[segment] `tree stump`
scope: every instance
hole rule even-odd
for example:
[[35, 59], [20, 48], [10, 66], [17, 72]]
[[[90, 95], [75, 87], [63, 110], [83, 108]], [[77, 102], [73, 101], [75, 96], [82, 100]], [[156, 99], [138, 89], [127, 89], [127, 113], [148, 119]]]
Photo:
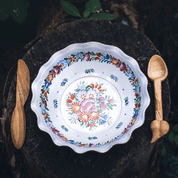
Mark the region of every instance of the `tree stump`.
[[[161, 152], [161, 148], [162, 138], [151, 144], [152, 134], [150, 127], [151, 121], [155, 119], [154, 91], [153, 82], [149, 80], [148, 91], [150, 96], [151, 102], [146, 111], [144, 124], [133, 132], [129, 141], [125, 144], [114, 145], [107, 153], [100, 153], [91, 151], [81, 154], [75, 153], [71, 148], [63, 146], [61, 147], [55, 145], [49, 135], [38, 128], [36, 115], [33, 112], [30, 107], [32, 96], [31, 89], [25, 106], [26, 124], [26, 137], [24, 145], [20, 150], [16, 150], [12, 143], [10, 132], [10, 123], [13, 110], [15, 106], [16, 82], [16, 75], [15, 75], [8, 94], [7, 105], [7, 119], [5, 123], [6, 135], [5, 141], [9, 156], [9, 160], [14, 161], [14, 165], [21, 166], [22, 171], [26, 177], [33, 178], [57, 178], [61, 177], [82, 178], [129, 178], [133, 177], [138, 178], [147, 177], [151, 178], [156, 177], [159, 170], [159, 159]], [[147, 68], [149, 60], [155, 54], [161, 55], [149, 39], [141, 33], [131, 27], [117, 23], [113, 24], [109, 21], [96, 19], [92, 20], [85, 19], [87, 20], [77, 20], [69, 23], [65, 23], [59, 26], [50, 33], [41, 39], [27, 52], [23, 58], [30, 70], [30, 82], [32, 83], [38, 73], [39, 68], [45, 63], [46, 63], [53, 54], [71, 44], [76, 43], [83, 43], [91, 41], [95, 41], [119, 47], [123, 52], [137, 60], [141, 70], [147, 77]], [[164, 120], [168, 120], [171, 102], [170, 99], [170, 93], [168, 79], [166, 79], [162, 84], [163, 110]]]

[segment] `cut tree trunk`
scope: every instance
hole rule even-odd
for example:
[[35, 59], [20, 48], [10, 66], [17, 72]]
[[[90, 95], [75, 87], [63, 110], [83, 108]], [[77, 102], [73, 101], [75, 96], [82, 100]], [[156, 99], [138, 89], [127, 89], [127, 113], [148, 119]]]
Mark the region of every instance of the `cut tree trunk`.
[[[6, 143], [6, 147], [9, 151], [9, 161], [12, 156], [15, 160], [14, 165], [21, 169], [26, 178], [57, 178], [61, 177], [82, 178], [134, 178], [156, 178], [159, 171], [159, 163], [162, 146], [161, 145], [163, 139], [161, 138], [151, 145], [152, 133], [150, 128], [150, 124], [155, 118], [154, 93], [153, 82], [148, 79], [148, 91], [150, 96], [151, 102], [145, 114], [145, 120], [144, 124], [133, 132], [130, 140], [126, 143], [113, 146], [107, 153], [101, 153], [90, 151], [83, 154], [78, 154], [68, 147], [63, 146], [61, 147], [55, 145], [49, 135], [38, 128], [37, 123], [37, 119], [35, 113], [31, 110], [30, 105], [32, 97], [32, 92], [30, 91], [29, 96], [25, 105], [26, 125], [26, 137], [24, 145], [20, 150], [16, 150], [12, 144], [10, 132], [10, 124], [12, 113], [15, 107], [16, 81], [16, 76], [14, 76], [9, 92], [7, 102], [7, 118], [5, 122], [5, 127], [6, 137], [4, 140]], [[48, 35], [42, 38], [27, 52], [23, 58], [30, 70], [30, 82], [32, 83], [38, 73], [39, 68], [45, 63], [46, 63], [53, 54], [71, 44], [76, 43], [83, 43], [91, 41], [95, 41], [119, 47], [123, 52], [132, 57], [137, 61], [142, 72], [147, 76], [147, 68], [149, 60], [155, 54], [161, 55], [149, 39], [141, 33], [131, 27], [117, 23], [113, 24], [107, 20], [94, 20], [77, 20], [69, 23], [65, 23], [59, 26]], [[171, 102], [170, 99], [170, 92], [168, 80], [167, 78], [162, 84], [163, 110], [164, 120], [168, 120]]]

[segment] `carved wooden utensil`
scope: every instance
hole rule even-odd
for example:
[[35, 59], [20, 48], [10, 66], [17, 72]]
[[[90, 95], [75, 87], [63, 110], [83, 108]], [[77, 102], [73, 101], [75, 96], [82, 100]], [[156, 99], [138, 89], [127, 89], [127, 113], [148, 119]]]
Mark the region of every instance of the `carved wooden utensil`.
[[165, 80], [168, 74], [168, 70], [166, 65], [163, 59], [158, 55], [155, 55], [151, 57], [151, 58], [148, 65], [148, 69], [147, 74], [148, 72], [148, 76], [154, 83], [155, 101], [155, 114], [156, 120], [152, 121], [150, 126], [152, 131], [153, 135], [151, 142], [152, 143], [164, 135], [169, 131], [169, 125], [167, 121], [163, 120], [162, 100], [162, 93], [161, 86], [161, 82]]
[[24, 109], [24, 105], [27, 99], [29, 94], [30, 84], [30, 73], [28, 68], [24, 61], [21, 59], [18, 60], [17, 76], [16, 95], [16, 105], [12, 115], [11, 122], [11, 135], [14, 146], [18, 149], [20, 149], [23, 145], [25, 139], [26, 129], [26, 121]]

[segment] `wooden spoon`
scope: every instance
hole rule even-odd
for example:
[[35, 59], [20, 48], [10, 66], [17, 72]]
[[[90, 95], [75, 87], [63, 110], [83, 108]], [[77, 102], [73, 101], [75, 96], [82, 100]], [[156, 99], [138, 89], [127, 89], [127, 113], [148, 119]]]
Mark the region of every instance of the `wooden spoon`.
[[155, 114], [156, 120], [152, 121], [150, 126], [152, 131], [153, 135], [151, 142], [152, 143], [164, 135], [169, 131], [169, 125], [167, 121], [163, 120], [162, 100], [162, 93], [161, 86], [161, 82], [165, 80], [168, 74], [168, 70], [166, 65], [163, 59], [158, 55], [154, 55], [150, 60], [148, 65], [148, 69], [147, 74], [148, 72], [148, 77], [153, 81], [154, 81], [155, 102]]
[[24, 105], [28, 97], [30, 86], [30, 75], [28, 67], [22, 59], [19, 59], [18, 61], [17, 76], [16, 95], [16, 105], [12, 115], [11, 122], [11, 135], [14, 146], [18, 149], [20, 149], [23, 145], [25, 139], [26, 127], [26, 121], [24, 109]]

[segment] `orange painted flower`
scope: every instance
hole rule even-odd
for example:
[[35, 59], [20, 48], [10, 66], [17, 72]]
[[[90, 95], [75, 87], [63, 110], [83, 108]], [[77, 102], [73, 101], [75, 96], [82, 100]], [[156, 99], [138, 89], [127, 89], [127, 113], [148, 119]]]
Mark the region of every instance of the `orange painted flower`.
[[100, 58], [99, 57], [95, 57], [95, 60], [100, 60]]
[[100, 54], [98, 53], [95, 54], [99, 57], [100, 57]]
[[85, 146], [85, 144], [80, 144], [79, 147], [81, 147]]
[[54, 76], [51, 74], [50, 73], [47, 77], [47, 81], [50, 82], [53, 80]]
[[131, 124], [133, 125], [136, 120], [137, 116], [136, 116], [132, 119]]
[[70, 98], [73, 100], [74, 100], [74, 94], [71, 94]]
[[80, 113], [80, 103], [78, 102], [74, 102], [76, 103], [73, 103], [71, 107], [71, 111], [77, 114]]
[[80, 121], [85, 123], [89, 121], [91, 116], [90, 117], [90, 113], [86, 111], [82, 112], [81, 112], [79, 116], [79, 119]]
[[95, 84], [91, 83], [93, 84], [89, 84], [91, 85], [93, 89], [98, 89], [99, 92], [103, 92], [104, 91], [102, 87], [100, 86], [102, 85]]
[[95, 125], [95, 123], [91, 124], [89, 124], [89, 127], [94, 127]]
[[45, 92], [44, 96], [47, 97], [47, 92]]
[[91, 115], [90, 119], [95, 121], [99, 118], [100, 114], [97, 110], [96, 112], [92, 112]]
[[119, 61], [115, 58], [112, 58], [111, 61], [114, 65], [118, 64]]
[[72, 100], [68, 99], [66, 102], [67, 104], [72, 102]]

